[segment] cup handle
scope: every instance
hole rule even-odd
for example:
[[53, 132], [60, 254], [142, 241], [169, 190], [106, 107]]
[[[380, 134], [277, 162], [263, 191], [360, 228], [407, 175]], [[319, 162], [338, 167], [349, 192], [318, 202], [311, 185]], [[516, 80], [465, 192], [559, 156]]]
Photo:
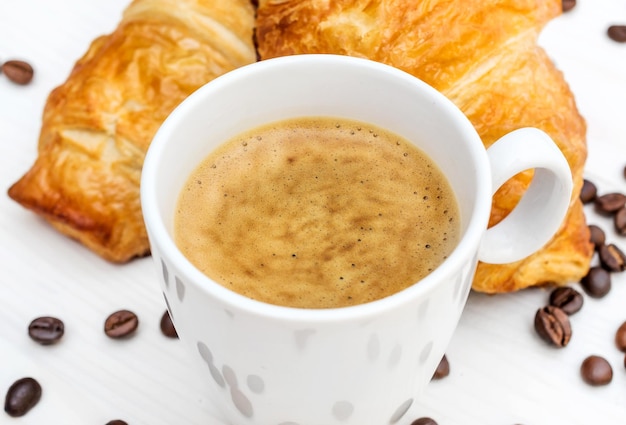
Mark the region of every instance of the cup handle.
[[509, 179], [518, 173], [530, 169], [536, 169], [530, 185], [518, 204], [504, 220], [487, 230], [481, 242], [478, 255], [479, 260], [486, 263], [501, 264], [514, 262], [525, 258], [538, 250], [549, 241], [559, 228], [565, 217], [570, 203], [573, 185], [571, 171], [565, 157], [549, 136], [544, 132], [535, 128], [522, 128], [505, 135], [488, 148], [487, 152], [491, 167], [493, 194]]

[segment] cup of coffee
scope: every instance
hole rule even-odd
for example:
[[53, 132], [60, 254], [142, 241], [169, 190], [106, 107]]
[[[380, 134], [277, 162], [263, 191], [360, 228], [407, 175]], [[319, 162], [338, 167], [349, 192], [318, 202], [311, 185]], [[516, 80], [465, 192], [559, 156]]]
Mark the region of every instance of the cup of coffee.
[[[511, 132], [486, 150], [471, 123], [451, 101], [423, 82], [395, 68], [364, 59], [330, 55], [300, 55], [262, 61], [225, 74], [194, 92], [166, 119], [149, 148], [142, 173], [141, 190], [142, 207], [162, 291], [178, 333], [207, 388], [207, 394], [227, 423], [265, 425], [401, 424], [440, 362], [464, 308], [478, 261], [504, 263], [518, 260], [540, 249], [560, 227], [572, 195], [571, 173], [564, 157], [547, 134], [529, 127]], [[488, 229], [492, 194], [508, 179], [526, 169], [534, 169], [533, 181], [516, 208], [501, 223]]]

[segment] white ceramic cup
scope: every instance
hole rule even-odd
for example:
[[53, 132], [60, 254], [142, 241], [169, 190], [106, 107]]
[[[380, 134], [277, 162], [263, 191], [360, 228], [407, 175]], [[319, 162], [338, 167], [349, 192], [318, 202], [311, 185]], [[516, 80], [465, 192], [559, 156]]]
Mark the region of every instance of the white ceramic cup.
[[[165, 121], [150, 146], [142, 172], [141, 197], [144, 216], [165, 299], [181, 341], [188, 345], [201, 379], [207, 380], [210, 398], [224, 416], [225, 423], [236, 425], [330, 425], [335, 424], [384, 425], [411, 421], [406, 413], [430, 380], [452, 336], [466, 301], [478, 260], [499, 263], [511, 262], [529, 255], [545, 244], [559, 227], [568, 207], [572, 189], [571, 174], [565, 158], [547, 135], [536, 129], [520, 129], [505, 136], [486, 151], [472, 124], [454, 104], [427, 84], [397, 69], [368, 60], [332, 55], [301, 55], [263, 61], [226, 73], [189, 96]], [[218, 145], [241, 132], [266, 123], [298, 116], [334, 116], [369, 122], [403, 136], [428, 154], [439, 166], [451, 184], [459, 204], [462, 234], [458, 246], [437, 269], [413, 286], [381, 300], [352, 307], [320, 310], [280, 307], [245, 298], [217, 284], [195, 268], [178, 250], [172, 238], [173, 218], [178, 195], [192, 170]], [[533, 182], [517, 208], [501, 223], [487, 231], [493, 192], [512, 175], [535, 167]]]

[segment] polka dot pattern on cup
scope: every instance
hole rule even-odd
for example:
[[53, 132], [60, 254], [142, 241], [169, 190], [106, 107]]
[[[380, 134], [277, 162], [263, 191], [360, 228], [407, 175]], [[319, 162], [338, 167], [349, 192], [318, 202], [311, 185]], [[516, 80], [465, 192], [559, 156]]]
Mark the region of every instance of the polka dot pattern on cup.
[[242, 415], [249, 418], [253, 416], [253, 409], [252, 405], [250, 401], [239, 389], [235, 387], [236, 388], [231, 388], [231, 396], [234, 406], [239, 410]]
[[408, 411], [413, 403], [413, 399], [411, 398], [402, 403], [394, 413], [391, 418], [389, 422], [390, 424], [394, 424], [398, 422]]
[[335, 418], [340, 421], [344, 421], [350, 418], [354, 412], [354, 408], [353, 404], [347, 401], [338, 401], [333, 405], [332, 409], [332, 413]]
[[315, 334], [316, 331], [313, 329], [304, 329], [302, 330], [298, 330], [294, 332], [294, 334], [296, 345], [300, 350], [304, 350], [310, 337]]
[[424, 347], [421, 351], [419, 358], [419, 360], [420, 364], [425, 364], [428, 360], [432, 351], [433, 346], [433, 342], [432, 341], [427, 344]]
[[425, 299], [420, 305], [418, 309], [418, 321], [424, 321], [428, 313], [429, 307], [429, 299]]
[[207, 345], [201, 342], [197, 342], [197, 348], [200, 355], [204, 361], [209, 367], [210, 373], [214, 380], [220, 387], [225, 388], [225, 381], [218, 369], [215, 365], [213, 361], [213, 355]]
[[222, 375], [224, 378], [226, 382], [230, 387], [237, 388], [238, 384], [236, 376], [233, 370], [229, 366], [225, 365], [222, 368]]
[[249, 375], [247, 378], [247, 384], [250, 391], [256, 394], [261, 394], [264, 392], [265, 388], [265, 384], [262, 378], [256, 375]]
[[[213, 380], [218, 387], [227, 391], [223, 394], [229, 398], [235, 408], [243, 417], [250, 418], [254, 417], [254, 398], [259, 397], [270, 397], [265, 381], [259, 374], [250, 374], [240, 381], [236, 372], [229, 364], [217, 365], [212, 351], [206, 343], [199, 340], [196, 344], [198, 354], [207, 366]], [[381, 358], [387, 360], [381, 364], [391, 369], [396, 367], [402, 361], [403, 347], [399, 344], [394, 345], [386, 342], [384, 348], [378, 334], [373, 333], [365, 340], [365, 353], [367, 360], [373, 363], [379, 362]], [[182, 279], [171, 272], [165, 262], [161, 260], [161, 266], [165, 287], [163, 295], [168, 311], [173, 318], [170, 302], [176, 300], [180, 303], [184, 303], [186, 292], [186, 286]], [[328, 408], [333, 419], [328, 425], [339, 424], [349, 421], [354, 415], [357, 408], [351, 401], [341, 400], [333, 402], [329, 400]], [[293, 335], [296, 347], [302, 351], [306, 351], [317, 331], [311, 327], [294, 331]], [[389, 424], [393, 425], [399, 422], [413, 405], [414, 399], [409, 399], [400, 403], [396, 410], [391, 413]], [[429, 342], [420, 350], [419, 361], [421, 365], [429, 360], [433, 346], [433, 342]], [[425, 300], [417, 309], [417, 317], [419, 322], [423, 321], [428, 314], [429, 308], [429, 300]], [[454, 288], [454, 297], [458, 299], [463, 291], [463, 279], [459, 279]], [[299, 422], [284, 421], [275, 425], [303, 425]], [[230, 310], [224, 310], [225, 314], [233, 320], [235, 315]], [[170, 295], [174, 296], [173, 291], [176, 297], [170, 300]]]
[[402, 346], [398, 344], [398, 345], [394, 346], [390, 354], [388, 362], [388, 366], [389, 368], [393, 368], [398, 365], [401, 359], [402, 355]]
[[180, 278], [176, 277], [175, 276], [176, 289], [176, 293], [178, 298], [180, 302], [184, 302], [183, 301], [185, 295], [186, 289], [185, 285]]
[[169, 272], [167, 267], [164, 261], [162, 259], [161, 262], [161, 266], [163, 279], [167, 288], [169, 288]]
[[375, 362], [378, 358], [380, 354], [380, 340], [376, 334], [372, 334], [369, 339], [367, 346], [367, 356], [370, 361]]

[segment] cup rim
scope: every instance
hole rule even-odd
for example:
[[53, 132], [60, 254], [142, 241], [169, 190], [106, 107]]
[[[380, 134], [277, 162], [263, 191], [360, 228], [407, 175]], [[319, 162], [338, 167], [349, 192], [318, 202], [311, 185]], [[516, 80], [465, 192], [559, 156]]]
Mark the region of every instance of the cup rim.
[[[491, 175], [488, 157], [479, 136], [468, 118], [444, 95], [420, 79], [394, 67], [367, 59], [331, 54], [305, 54], [274, 58], [256, 62], [230, 71], [203, 85], [179, 104], [165, 120], [156, 133], [146, 153], [141, 175], [140, 192], [141, 204], [145, 223], [151, 244], [158, 247], [159, 252], [179, 269], [188, 283], [192, 283], [202, 291], [218, 299], [232, 311], [244, 311], [248, 314], [295, 322], [320, 323], [339, 320], [358, 320], [373, 316], [382, 311], [397, 308], [416, 298], [424, 298], [443, 281], [454, 278], [467, 262], [476, 261], [477, 251], [489, 219], [491, 207]], [[280, 67], [296, 65], [304, 66], [325, 61], [335, 65], [362, 66], [394, 74], [394, 78], [401, 78], [429, 92], [440, 100], [449, 115], [454, 117], [477, 146], [470, 149], [472, 155], [479, 184], [476, 190], [474, 208], [469, 215], [470, 219], [461, 239], [452, 252], [437, 268], [419, 281], [400, 291], [381, 299], [358, 305], [334, 308], [299, 308], [270, 304], [243, 296], [217, 283], [196, 268], [178, 249], [165, 224], [158, 207], [158, 188], [153, 184], [164, 155], [164, 150], [180, 120], [221, 86], [236, 84], [239, 79], [249, 78], [260, 69], [267, 71]]]

